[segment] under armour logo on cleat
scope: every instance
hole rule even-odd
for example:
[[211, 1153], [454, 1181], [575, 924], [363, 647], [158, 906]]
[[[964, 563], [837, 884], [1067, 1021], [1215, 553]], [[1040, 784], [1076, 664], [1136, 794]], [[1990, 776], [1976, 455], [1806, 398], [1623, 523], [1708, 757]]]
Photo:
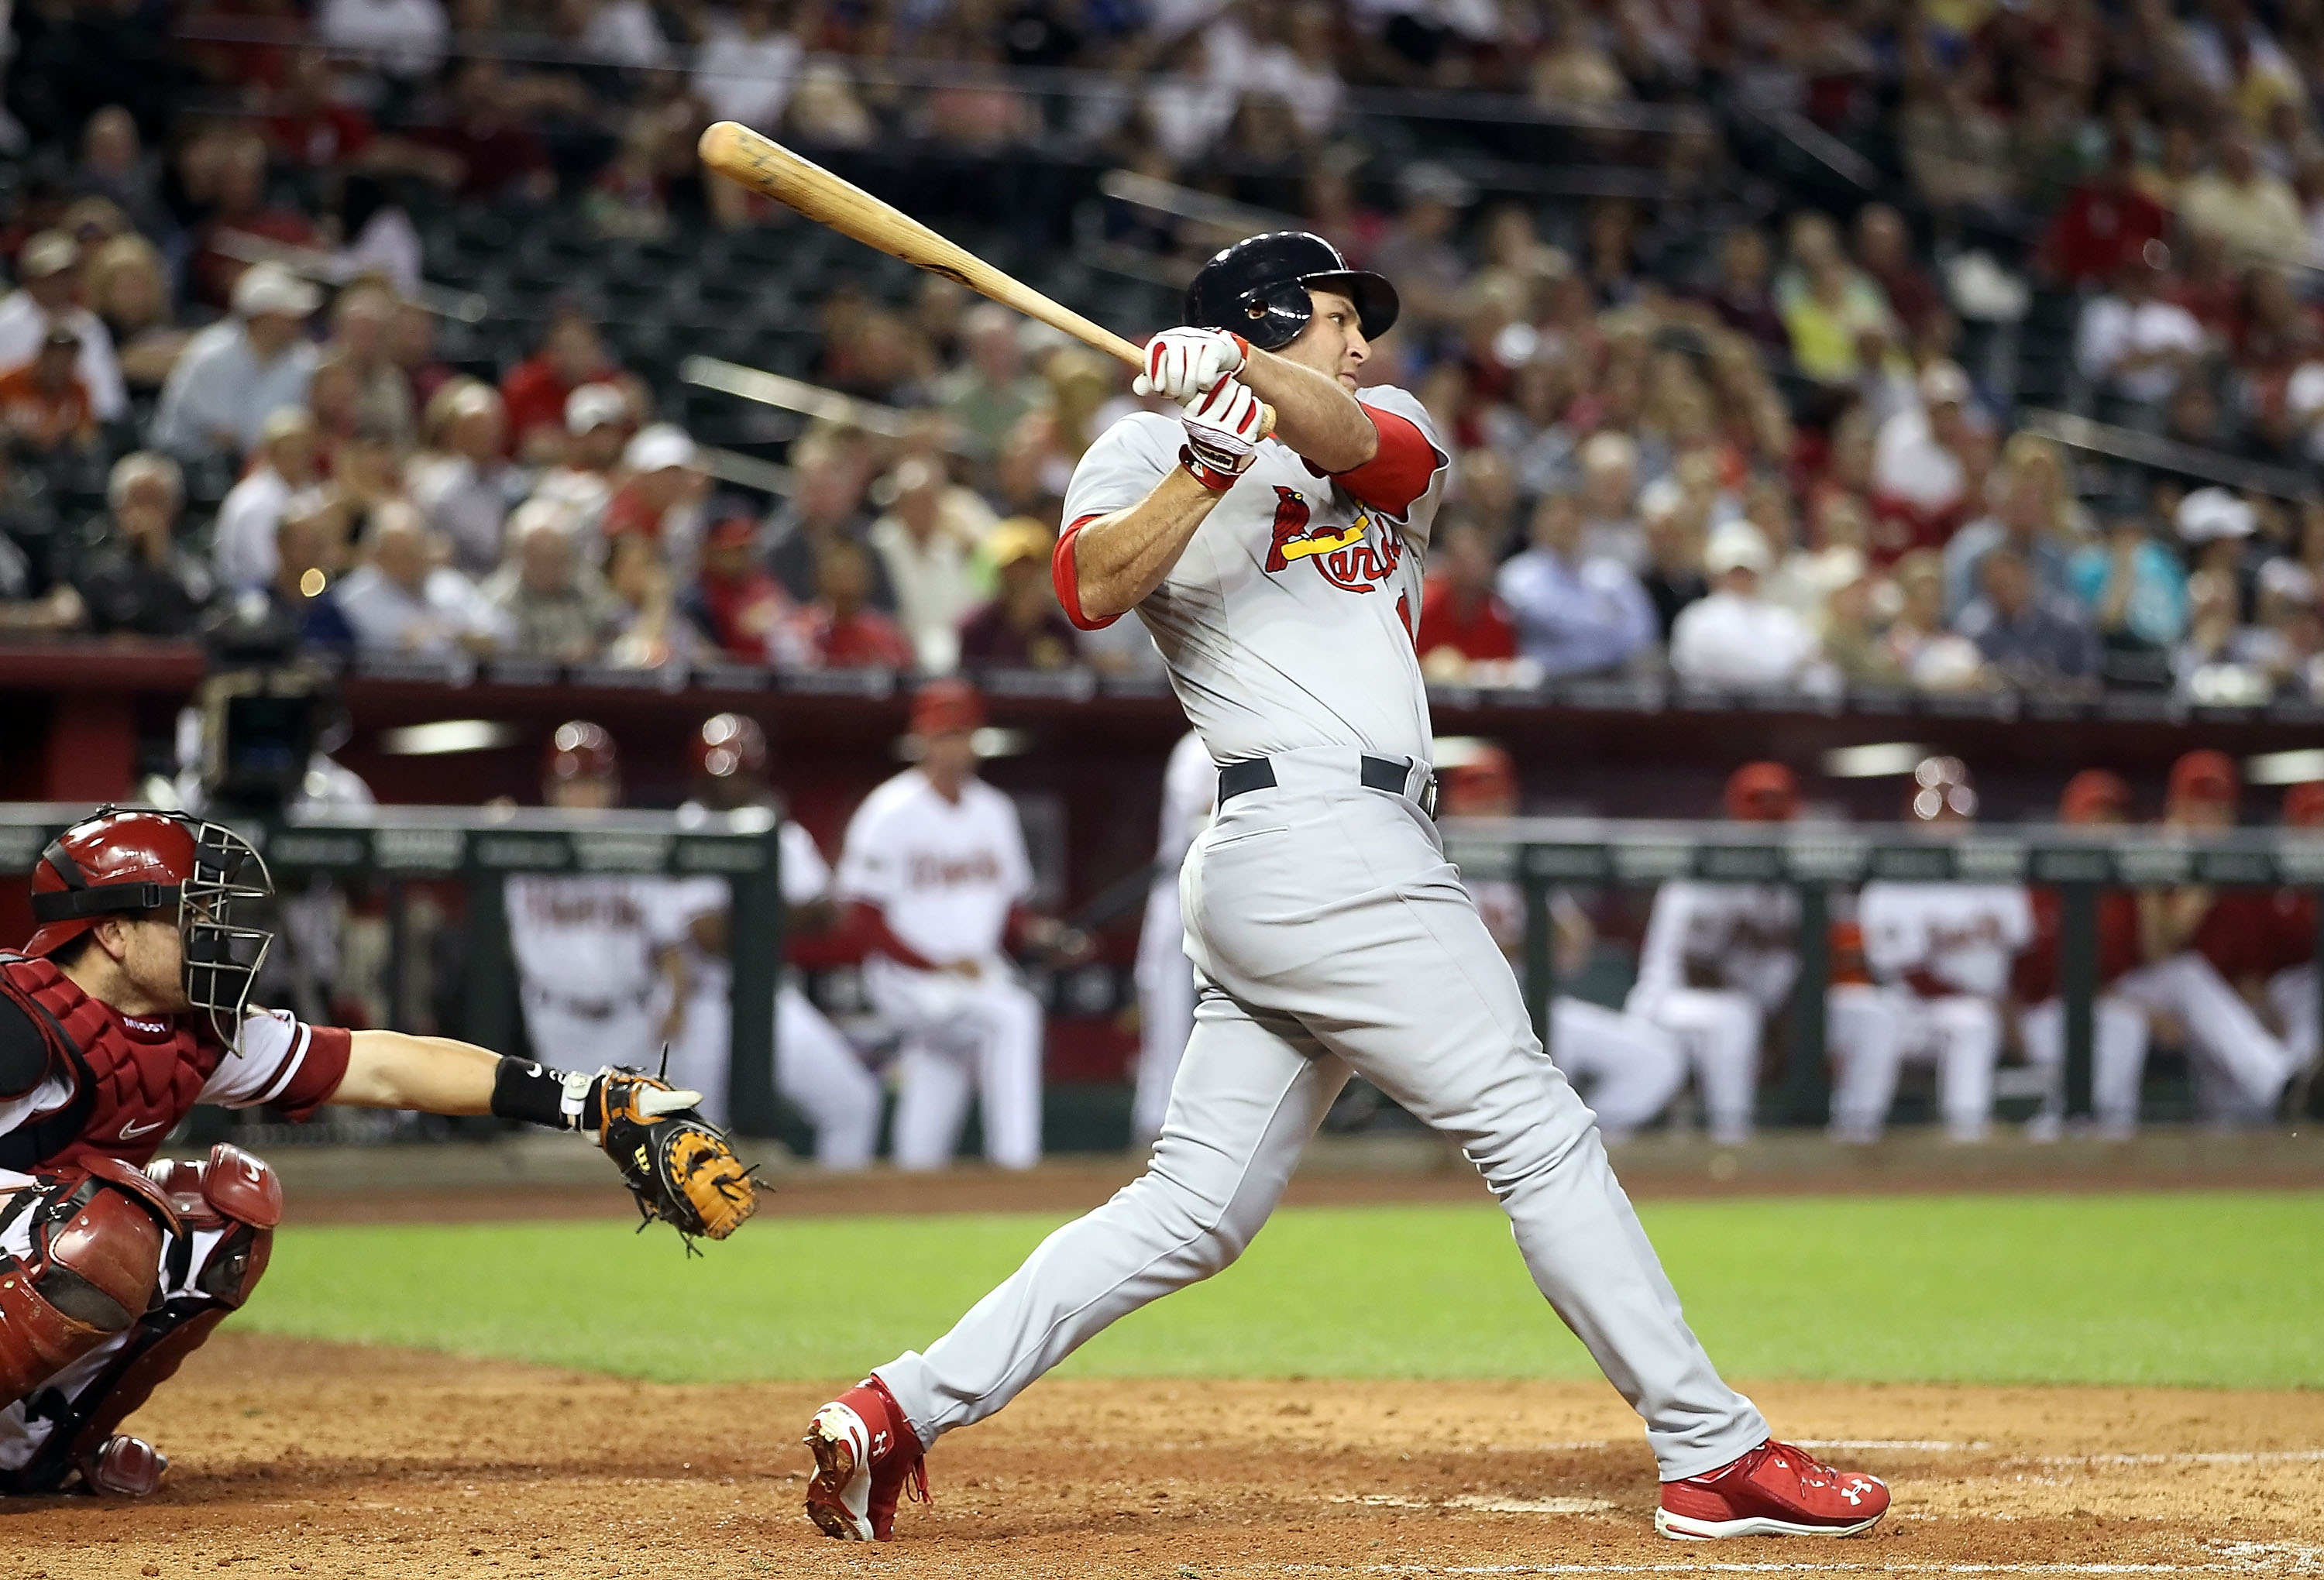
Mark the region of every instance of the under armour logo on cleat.
[[872, 1451], [875, 1458], [884, 1456], [888, 1451], [890, 1444], [890, 1433], [883, 1429], [873, 1433], [872, 1440]]
[[1850, 1485], [1842, 1489], [1841, 1495], [1852, 1505], [1860, 1504], [1863, 1489], [1855, 1485]]

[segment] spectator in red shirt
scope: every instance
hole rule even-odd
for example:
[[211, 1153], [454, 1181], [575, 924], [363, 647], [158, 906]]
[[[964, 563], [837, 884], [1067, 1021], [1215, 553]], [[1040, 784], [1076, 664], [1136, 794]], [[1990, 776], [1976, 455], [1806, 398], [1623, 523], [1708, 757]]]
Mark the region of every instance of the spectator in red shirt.
[[1455, 519], [1440, 527], [1432, 572], [1425, 585], [1416, 643], [1425, 671], [1433, 678], [1459, 681], [1472, 662], [1513, 660], [1518, 652], [1516, 625], [1494, 590], [1497, 567], [1484, 532], [1470, 520]]
[[684, 613], [727, 656], [746, 663], [807, 663], [812, 653], [798, 608], [753, 557], [758, 524], [747, 517], [736, 516], [718, 520], [705, 537], [700, 573], [682, 605]]
[[97, 436], [88, 394], [76, 370], [80, 344], [73, 330], [60, 324], [51, 327], [34, 361], [0, 374], [0, 422], [8, 438], [22, 448], [44, 455], [68, 444], [88, 445]]
[[617, 376], [618, 369], [606, 354], [593, 323], [576, 306], [567, 304], [556, 310], [545, 332], [540, 351], [511, 370], [503, 380], [501, 391], [506, 409], [512, 455], [530, 465], [554, 461], [565, 448], [567, 402], [572, 391], [582, 384], [606, 381]]
[[868, 605], [872, 573], [868, 549], [853, 540], [839, 537], [823, 545], [816, 560], [818, 593], [808, 620], [809, 639], [817, 660], [826, 667], [908, 669], [914, 661], [911, 645], [893, 620]]
[[2140, 258], [2148, 243], [2161, 242], [2170, 226], [2168, 212], [2137, 186], [2135, 150], [2127, 137], [2117, 137], [2110, 142], [2107, 165], [2098, 174], [2073, 188], [2052, 221], [2042, 244], [2038, 261], [2049, 273], [2062, 282], [2078, 285], [2109, 280], [2126, 262]]
[[1056, 669], [1072, 666], [1078, 657], [1079, 635], [1057, 605], [1049, 567], [1055, 537], [1042, 523], [1029, 517], [1013, 517], [999, 524], [985, 540], [985, 552], [992, 562], [999, 584], [998, 596], [968, 615], [960, 628], [960, 658], [963, 666]]

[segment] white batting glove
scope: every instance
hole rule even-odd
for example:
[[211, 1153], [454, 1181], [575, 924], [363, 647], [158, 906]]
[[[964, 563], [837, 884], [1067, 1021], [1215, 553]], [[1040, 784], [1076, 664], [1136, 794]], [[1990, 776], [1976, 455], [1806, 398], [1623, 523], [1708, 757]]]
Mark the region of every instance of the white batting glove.
[[1147, 343], [1145, 372], [1133, 381], [1135, 393], [1182, 401], [1213, 388], [1220, 380], [1238, 374], [1247, 363], [1249, 346], [1243, 338], [1223, 330], [1182, 326], [1162, 331]]
[[1192, 473], [1215, 491], [1222, 491], [1251, 465], [1262, 434], [1263, 405], [1247, 387], [1229, 376], [1185, 403], [1182, 422], [1188, 435], [1187, 464]]

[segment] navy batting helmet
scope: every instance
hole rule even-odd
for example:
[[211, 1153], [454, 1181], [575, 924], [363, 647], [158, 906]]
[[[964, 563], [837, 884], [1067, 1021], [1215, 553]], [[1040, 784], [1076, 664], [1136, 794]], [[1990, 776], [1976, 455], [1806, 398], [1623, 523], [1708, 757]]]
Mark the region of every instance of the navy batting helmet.
[[1352, 269], [1340, 252], [1323, 238], [1306, 232], [1286, 231], [1251, 236], [1218, 253], [1199, 271], [1186, 291], [1185, 321], [1194, 326], [1224, 328], [1240, 334], [1254, 346], [1273, 350], [1288, 344], [1300, 334], [1313, 314], [1307, 289], [1313, 288], [1346, 295], [1356, 306], [1363, 335], [1377, 339], [1396, 323], [1401, 304], [1393, 285], [1380, 274]]

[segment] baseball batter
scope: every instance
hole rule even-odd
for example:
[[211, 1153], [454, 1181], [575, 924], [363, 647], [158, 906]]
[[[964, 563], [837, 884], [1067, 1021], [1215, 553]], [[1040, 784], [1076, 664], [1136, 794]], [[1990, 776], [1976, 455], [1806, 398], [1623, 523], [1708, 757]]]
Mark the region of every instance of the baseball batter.
[[[570, 1062], [631, 1063], [654, 1058], [673, 1026], [669, 1017], [675, 985], [661, 957], [680, 932], [669, 879], [645, 875], [512, 874], [506, 881], [506, 910], [528, 1037], [537, 1057]], [[619, 760], [612, 736], [597, 724], [575, 720], [551, 734], [545, 758], [543, 799], [549, 806], [585, 813], [619, 804]]]
[[872, 948], [864, 963], [865, 991], [873, 1009], [901, 1033], [891, 1152], [899, 1168], [925, 1171], [945, 1166], [956, 1148], [973, 1093], [979, 1100], [987, 1160], [1003, 1168], [1028, 1169], [1040, 1159], [1044, 1013], [1039, 1000], [1019, 979], [1003, 947], [1010, 935], [1043, 930], [1024, 907], [1033, 879], [1020, 822], [1010, 798], [976, 777], [973, 732], [984, 723], [982, 700], [964, 681], [930, 682], [915, 698], [911, 722], [922, 760], [874, 790], [849, 821], [837, 886]]
[[[726, 1124], [731, 1069], [733, 975], [729, 951], [730, 885], [724, 877], [705, 876], [671, 880], [667, 905], [678, 927], [669, 969], [678, 985], [669, 1025], [669, 1079], [703, 1094], [702, 1110], [717, 1124]], [[852, 1170], [868, 1167], [876, 1149], [882, 1102], [879, 1081], [787, 969], [775, 994], [775, 1076], [778, 1093], [807, 1119], [815, 1132], [816, 1161], [825, 1168]], [[766, 780], [768, 752], [764, 732], [754, 720], [730, 712], [706, 720], [693, 740], [693, 795], [682, 807], [721, 812], [775, 803]], [[787, 817], [778, 823], [779, 884], [788, 915], [788, 936], [830, 924], [832, 873], [812, 835]]]
[[[1797, 976], [1798, 895], [1790, 886], [1677, 879], [1664, 883], [1656, 892], [1640, 951], [1637, 977], [1625, 1007], [1678, 1038], [1692, 1068], [1711, 1137], [1719, 1145], [1739, 1145], [1750, 1137], [1766, 1018], [1784, 1006]], [[1791, 770], [1775, 762], [1754, 762], [1738, 767], [1725, 786], [1724, 809], [1733, 822], [1784, 822], [1796, 814], [1799, 786]]]
[[[1607, 1143], [1619, 1143], [1662, 1113], [1683, 1082], [1686, 1063], [1678, 1044], [1667, 1033], [1640, 1017], [1568, 995], [1556, 995], [1550, 1004], [1550, 1049], [1554, 1064], [1587, 1092], [1587, 1102]], [[1432, 746], [1442, 818], [1516, 816], [1519, 800], [1514, 762], [1504, 749], [1486, 740], [1440, 737]], [[1522, 954], [1526, 927], [1523, 890], [1515, 881], [1462, 877], [1494, 942], [1513, 963]], [[1589, 916], [1561, 889], [1551, 896], [1552, 923], [1562, 971], [1579, 967], [1595, 941]]]
[[1137, 411], [1105, 430], [1075, 467], [1053, 565], [1062, 605], [1085, 627], [1136, 612], [1154, 637], [1184, 709], [1220, 770], [1216, 817], [1194, 842], [1181, 886], [1188, 950], [1199, 976], [1195, 1023], [1148, 1172], [1093, 1213], [1051, 1235], [1020, 1269], [922, 1353], [906, 1352], [815, 1414], [807, 1512], [828, 1535], [887, 1539], [905, 1487], [925, 1491], [923, 1455], [944, 1433], [984, 1419], [1114, 1319], [1232, 1263], [1270, 1214], [1308, 1138], [1352, 1070], [1463, 1148], [1506, 1210], [1534, 1281], [1642, 1417], [1664, 1480], [1656, 1528], [1674, 1537], [1861, 1532], [1886, 1512], [1886, 1488], [1771, 1440], [1759, 1411], [1722, 1381], [1681, 1315], [1678, 1300], [1612, 1172], [1591, 1115], [1534, 1037], [1517, 983], [1450, 863], [1425, 806], [1432, 729], [1413, 639], [1424, 557], [1448, 458], [1420, 401], [1393, 387], [1358, 388], [1371, 341], [1396, 319], [1396, 292], [1314, 235], [1284, 232], [1238, 243], [1204, 265], [1188, 291], [1188, 325], [1153, 338], [1140, 387], [1182, 403], [1179, 417]]
[[[2214, 952], [2233, 963], [2253, 942], [2241, 920], [2245, 906], [2205, 885], [2183, 885], [2172, 888], [2141, 890], [2136, 897], [2144, 965], [2120, 978], [2115, 990], [2149, 1013], [2169, 1015], [2184, 1026], [2200, 1107], [2214, 1120], [2229, 1125], [2268, 1123], [2296, 1069], [2293, 1054], [2263, 1023], [2212, 958]], [[2218, 831], [2236, 827], [2242, 782], [2233, 759], [2215, 750], [2196, 750], [2175, 761], [2169, 776], [2163, 822], [2164, 830]]]
[[[1962, 882], [1875, 882], [1865, 885], [1858, 903], [1864, 952], [1874, 984], [1835, 984], [1829, 999], [1830, 1042], [1839, 1070], [1832, 1098], [1831, 1133], [1844, 1144], [1870, 1144], [1884, 1129], [1901, 1068], [1908, 1061], [1937, 1063], [1940, 1114], [1949, 1139], [1964, 1144], [1984, 1141], [1992, 1116], [1994, 1074], [2002, 1046], [2001, 1008], [2015, 958], [2034, 935], [2031, 903], [2023, 886]], [[1965, 767], [1956, 758], [1930, 758], [1919, 764], [1907, 799], [1907, 816], [1941, 830], [1963, 827], [1975, 819], [1978, 800]]]
[[[2135, 1131], [2150, 1028], [2145, 1012], [2112, 988], [2139, 963], [2137, 906], [2128, 890], [2104, 890], [2098, 898], [2099, 990], [2092, 1002], [2092, 1102], [2098, 1135], [2107, 1139], [2124, 1139]], [[2025, 1127], [2029, 1140], [2056, 1140], [2063, 1130], [2065, 1014], [2058, 986], [2062, 904], [2056, 891], [2038, 888], [2030, 894], [2034, 936], [2012, 968], [2021, 1044], [2028, 1063], [2045, 1071], [2048, 1079], [2041, 1108]], [[2072, 776], [2061, 796], [2061, 822], [2089, 826], [2124, 825], [2132, 821], [2130, 787], [2120, 776], [2103, 769], [2087, 769]]]
[[1179, 895], [1179, 874], [1193, 840], [1213, 814], [1217, 773], [1198, 735], [1190, 731], [1176, 743], [1166, 767], [1154, 879], [1146, 905], [1135, 966], [1140, 1026], [1140, 1046], [1132, 1109], [1133, 1139], [1140, 1145], [1150, 1144], [1160, 1133], [1173, 1081], [1193, 1027], [1195, 982], [1186, 954]]

